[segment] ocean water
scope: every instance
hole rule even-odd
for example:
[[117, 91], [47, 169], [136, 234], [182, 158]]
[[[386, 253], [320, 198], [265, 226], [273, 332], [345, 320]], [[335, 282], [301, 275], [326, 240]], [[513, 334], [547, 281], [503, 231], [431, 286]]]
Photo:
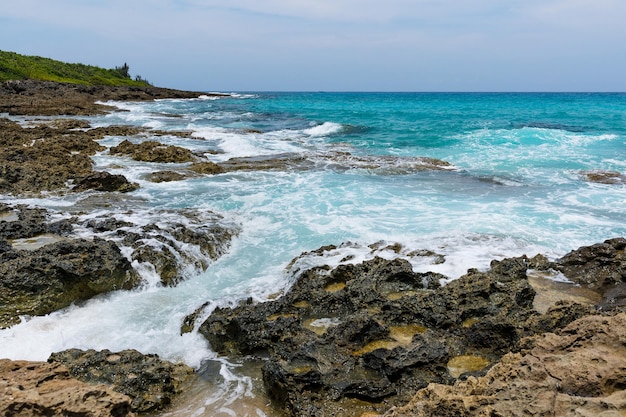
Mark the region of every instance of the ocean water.
[[[135, 216], [147, 221], [159, 215], [153, 209], [194, 209], [217, 212], [241, 230], [225, 255], [204, 271], [196, 271], [175, 288], [160, 287], [158, 278], [146, 276], [146, 285], [136, 291], [112, 293], [43, 317], [25, 318], [21, 324], [0, 332], [0, 357], [45, 361], [51, 352], [75, 347], [117, 350], [132, 348], [199, 368], [207, 358], [222, 361], [221, 382], [197, 394], [193, 403], [174, 415], [265, 415], [269, 412], [253, 390], [252, 379], [236, 365], [217, 357], [197, 331], [180, 336], [181, 319], [209, 300], [208, 311], [250, 297], [260, 301], [287, 289], [294, 276], [286, 267], [298, 254], [332, 244], [339, 246], [333, 253], [303, 258], [297, 267], [343, 262], [348, 253], [354, 263], [372, 256], [401, 257], [417, 249], [444, 255], [445, 263], [429, 256], [409, 258], [416, 271], [437, 271], [455, 280], [469, 268], [487, 269], [492, 259], [542, 253], [554, 259], [575, 248], [626, 234], [626, 185], [587, 182], [584, 173], [595, 171], [626, 171], [626, 94], [382, 93], [238, 93], [226, 98], [203, 97], [191, 100], [161, 100], [151, 103], [109, 103], [121, 110], [89, 119], [94, 126], [125, 124], [172, 131], [192, 131], [194, 137], [160, 136], [155, 140], [189, 148], [216, 163], [235, 157], [303, 155], [318, 163], [309, 168], [228, 173], [158, 184], [145, 180], [150, 171], [183, 169], [185, 164], [159, 164], [138, 162], [103, 151], [94, 157], [96, 168], [122, 174], [142, 187], [131, 195], [145, 203], [109, 209], [111, 217]], [[18, 202], [47, 207], [62, 215], [85, 195], [22, 200]], [[414, 157], [436, 158], [451, 163], [450, 169], [439, 171], [408, 170], [406, 162]], [[368, 246], [378, 242], [401, 243], [401, 251], [374, 250]], [[125, 138], [109, 136], [100, 142], [110, 148]]]

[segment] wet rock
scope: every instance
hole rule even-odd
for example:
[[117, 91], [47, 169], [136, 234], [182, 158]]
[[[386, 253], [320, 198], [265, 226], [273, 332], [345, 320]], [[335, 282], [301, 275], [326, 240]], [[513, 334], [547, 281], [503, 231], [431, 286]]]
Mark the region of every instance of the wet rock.
[[136, 183], [131, 183], [122, 175], [114, 175], [104, 171], [97, 171], [77, 180], [76, 184], [71, 191], [78, 192], [90, 190], [109, 192], [123, 192], [121, 193], [131, 192], [137, 190], [140, 186]]
[[131, 411], [130, 397], [119, 393], [104, 385], [94, 385], [81, 382], [71, 377], [67, 368], [61, 364], [54, 363], [0, 360], [0, 415], [5, 416], [58, 417], [74, 416], [95, 417], [132, 417], [136, 415]]
[[626, 184], [626, 176], [616, 171], [599, 171], [586, 171], [580, 172], [584, 179], [590, 182], [605, 184]]
[[[301, 271], [289, 291], [278, 300], [257, 304], [249, 302], [233, 308], [217, 308], [198, 329], [217, 352], [235, 357], [242, 355], [255, 355], [268, 358], [262, 370], [264, 384], [271, 397], [291, 415], [334, 415], [336, 409], [347, 410], [356, 401], [360, 402], [360, 412], [382, 413], [391, 406], [405, 403], [421, 388], [432, 382], [451, 383], [456, 379], [448, 370], [448, 361], [463, 356], [477, 358], [485, 369], [513, 348], [528, 330], [522, 324], [539, 314], [532, 307], [534, 293], [526, 278], [526, 257], [493, 262], [488, 272], [472, 271], [442, 288], [427, 289], [424, 283], [438, 280], [414, 272], [408, 262], [400, 259], [388, 260], [377, 257], [356, 265], [343, 264], [331, 270], [322, 266]], [[470, 368], [473, 373], [483, 369]], [[338, 415], [352, 415], [344, 411]]]
[[622, 238], [614, 238], [594, 245], [582, 247], [567, 254], [563, 257], [555, 261], [551, 266], [555, 269], [563, 273], [569, 279], [577, 283], [596, 290], [602, 293], [616, 285], [626, 282], [626, 239]]
[[125, 140], [118, 145], [109, 149], [109, 152], [114, 155], [119, 154], [128, 155], [135, 160], [147, 162], [175, 163], [188, 162], [194, 161], [196, 158], [190, 150], [176, 146], [170, 145], [164, 145], [159, 142], [153, 141], [147, 141], [135, 144], [127, 140]]
[[19, 316], [28, 315], [43, 315], [67, 306], [74, 302], [88, 299], [96, 295], [114, 290], [135, 288], [141, 281], [128, 261], [113, 242], [96, 239], [92, 241], [79, 240], [66, 240], [50, 244], [32, 251], [19, 251], [17, 256], [0, 264], [0, 327], [6, 327], [19, 322]]
[[138, 413], [154, 412], [162, 409], [171, 403], [175, 396], [181, 393], [195, 377], [193, 369], [183, 364], [175, 364], [160, 359], [158, 355], [152, 354], [143, 354], [134, 350], [126, 350], [119, 352], [71, 349], [66, 351], [52, 354], [48, 360], [52, 364], [61, 363], [67, 367], [72, 377], [89, 384], [106, 384], [114, 390], [131, 398], [131, 410]]
[[612, 317], [588, 316], [575, 321], [556, 333], [548, 333], [523, 340], [524, 349], [520, 352], [507, 354], [483, 376], [456, 382], [453, 386], [429, 384], [427, 388], [420, 390], [409, 404], [386, 413], [385, 417], [476, 416], [518, 416], [541, 415], [576, 416], [588, 415], [601, 416], [615, 416], [626, 414], [626, 369], [623, 364], [626, 353], [626, 340], [623, 329], [626, 325], [626, 315], [622, 313]]
[[207, 161], [202, 162], [197, 162], [190, 165], [189, 169], [194, 172], [198, 174], [211, 175], [219, 174], [225, 172], [226, 169], [215, 163]]
[[8, 216], [0, 220], [0, 237], [6, 239], [18, 239], [29, 238], [43, 234], [54, 234], [64, 236], [69, 234], [72, 230], [71, 219], [64, 219], [55, 221], [51, 221], [46, 210], [39, 208], [30, 208], [24, 205], [8, 206], [5, 205], [4, 213]]
[[[212, 261], [216, 260], [228, 250], [231, 240], [239, 231], [237, 226], [224, 221], [223, 217], [209, 211], [197, 210], [159, 211], [145, 212], [145, 219], [155, 219], [139, 223], [132, 222], [127, 216], [133, 212], [126, 211], [120, 214], [112, 213], [94, 218], [89, 217], [85, 222], [76, 221], [83, 226], [91, 229], [101, 238], [113, 241], [123, 248], [135, 267], [142, 273], [156, 274], [163, 285], [173, 286], [189, 276], [204, 271]], [[144, 276], [148, 281], [151, 277]]]
[[149, 174], [146, 178], [147, 180], [156, 183], [180, 181], [185, 179], [189, 177], [184, 174], [172, 171], [160, 171]]

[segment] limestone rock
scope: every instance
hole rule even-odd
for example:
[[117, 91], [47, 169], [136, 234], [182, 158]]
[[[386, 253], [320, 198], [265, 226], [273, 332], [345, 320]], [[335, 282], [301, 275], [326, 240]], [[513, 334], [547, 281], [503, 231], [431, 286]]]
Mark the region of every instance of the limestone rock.
[[70, 416], [93, 417], [134, 417], [130, 404], [131, 399], [103, 385], [90, 385], [72, 378], [67, 368], [58, 363], [15, 361], [0, 359], [0, 415], [15, 417], [65, 417]]
[[127, 140], [125, 140], [116, 146], [109, 149], [110, 154], [119, 154], [128, 155], [132, 158], [139, 161], [150, 162], [173, 163], [190, 162], [196, 159], [194, 155], [190, 150], [176, 146], [170, 145], [164, 145], [159, 142], [153, 141], [145, 141], [139, 144], [135, 144]]
[[48, 361], [52, 363], [61, 363], [68, 367], [71, 375], [81, 381], [91, 384], [106, 384], [116, 391], [130, 397], [132, 411], [143, 413], [158, 411], [171, 403], [173, 398], [182, 391], [195, 378], [193, 369], [183, 364], [175, 364], [162, 360], [155, 354], [144, 355], [134, 350], [126, 350], [119, 352], [71, 349], [66, 351], [52, 354]]
[[579, 319], [556, 333], [547, 333], [524, 340], [522, 344], [526, 346], [521, 352], [508, 354], [484, 376], [456, 382], [453, 386], [431, 384], [419, 392], [409, 404], [386, 413], [386, 417], [468, 416], [467, 417], [548, 415], [568, 417], [589, 416], [614, 417], [626, 415], [626, 367], [624, 361], [626, 354], [626, 314], [621, 313], [611, 317], [594, 315]]

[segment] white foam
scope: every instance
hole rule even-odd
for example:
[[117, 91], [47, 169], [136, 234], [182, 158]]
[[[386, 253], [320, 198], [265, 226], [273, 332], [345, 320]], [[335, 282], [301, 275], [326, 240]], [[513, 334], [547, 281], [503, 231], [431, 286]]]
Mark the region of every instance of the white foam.
[[324, 122], [323, 124], [312, 127], [308, 129], [303, 130], [304, 134], [315, 137], [318, 136], [326, 136], [330, 135], [335, 134], [341, 131], [343, 127], [341, 124], [330, 122]]

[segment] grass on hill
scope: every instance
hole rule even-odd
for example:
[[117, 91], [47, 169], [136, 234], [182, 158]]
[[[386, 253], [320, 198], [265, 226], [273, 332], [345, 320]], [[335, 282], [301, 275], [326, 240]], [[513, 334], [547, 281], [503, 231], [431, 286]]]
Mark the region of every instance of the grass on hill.
[[62, 82], [87, 85], [134, 86], [150, 86], [150, 83], [138, 76], [133, 80], [128, 73], [129, 68], [127, 64], [113, 69], [108, 69], [82, 64], [72, 64], [36, 56], [26, 56], [12, 52], [0, 51], [0, 82], [11, 80], [28, 79]]

